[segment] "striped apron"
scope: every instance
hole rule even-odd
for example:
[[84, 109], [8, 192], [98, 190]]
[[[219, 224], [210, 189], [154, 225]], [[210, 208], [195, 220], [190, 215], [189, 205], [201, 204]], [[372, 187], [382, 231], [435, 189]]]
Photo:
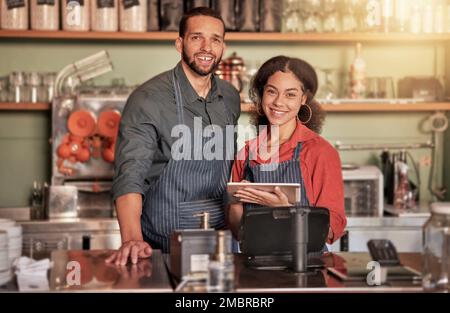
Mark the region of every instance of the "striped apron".
[[[275, 164], [278, 167], [274, 167], [274, 163], [256, 165], [251, 167], [250, 163], [251, 155], [249, 152], [249, 158], [246, 159], [244, 169], [244, 179], [256, 183], [300, 183], [301, 187], [301, 195], [299, 204], [302, 206], [310, 206], [310, 203], [307, 197], [304, 181], [301, 170], [300, 163], [300, 155], [303, 143], [299, 142], [296, 147], [292, 159]], [[252, 210], [256, 210], [261, 206], [256, 204], [244, 203], [244, 209], [246, 213]], [[326, 244], [323, 251], [318, 254], [327, 251]], [[243, 221], [243, 227], [245, 227], [245, 218]]]
[[[144, 239], [155, 249], [161, 249], [163, 253], [170, 253], [169, 241], [172, 231], [180, 229], [198, 229], [200, 225], [200, 217], [194, 215], [203, 212], [210, 212], [210, 227], [216, 229], [225, 229], [224, 206], [224, 196], [231, 167], [231, 158], [225, 156], [224, 160], [204, 160], [175, 160], [171, 158], [163, 170], [159, 178], [152, 183], [145, 197], [141, 219], [142, 230]], [[177, 117], [178, 125], [184, 125], [183, 101], [178, 81], [173, 70], [172, 78], [175, 94]], [[222, 99], [217, 105], [221, 105], [227, 118], [226, 125], [234, 125]], [[195, 145], [191, 144], [192, 150], [191, 156], [203, 151], [194, 151]], [[208, 138], [203, 138], [202, 150]], [[225, 153], [233, 153], [233, 149], [226, 149]], [[224, 138], [223, 143], [228, 142]]]

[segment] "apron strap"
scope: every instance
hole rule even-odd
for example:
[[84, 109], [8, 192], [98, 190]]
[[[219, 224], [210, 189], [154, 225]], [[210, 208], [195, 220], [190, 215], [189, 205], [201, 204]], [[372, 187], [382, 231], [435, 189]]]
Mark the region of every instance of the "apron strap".
[[177, 114], [177, 121], [179, 125], [184, 125], [184, 124], [183, 103], [181, 94], [181, 90], [178, 81], [175, 76], [175, 69], [173, 69], [172, 72], [172, 81], [174, 89], [175, 95], [176, 106]]
[[293, 159], [295, 160], [299, 160], [300, 155], [302, 147], [302, 143], [300, 142], [299, 141], [296, 147], [293, 155]]

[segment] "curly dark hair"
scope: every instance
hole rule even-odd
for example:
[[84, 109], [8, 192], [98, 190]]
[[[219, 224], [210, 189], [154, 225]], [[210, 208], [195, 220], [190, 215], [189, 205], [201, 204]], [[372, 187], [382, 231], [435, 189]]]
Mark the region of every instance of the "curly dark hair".
[[298, 116], [301, 122], [310, 119], [304, 125], [315, 132], [320, 134], [325, 118], [325, 112], [314, 98], [318, 88], [318, 81], [316, 72], [312, 66], [304, 60], [297, 58], [293, 58], [285, 56], [276, 56], [265, 62], [259, 69], [252, 80], [249, 93], [252, 100], [257, 107], [256, 112], [252, 114], [251, 120], [256, 126], [263, 125], [269, 125], [269, 121], [263, 112], [261, 102], [265, 86], [268, 80], [275, 72], [280, 71], [285, 73], [290, 72], [294, 74], [303, 85], [303, 91], [307, 98], [306, 103], [311, 109], [312, 116], [310, 118], [310, 111], [301, 107]]

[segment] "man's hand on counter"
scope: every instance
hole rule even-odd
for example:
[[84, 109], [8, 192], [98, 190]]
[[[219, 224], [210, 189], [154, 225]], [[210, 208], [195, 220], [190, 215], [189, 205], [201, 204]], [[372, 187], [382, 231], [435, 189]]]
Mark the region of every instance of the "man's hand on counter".
[[115, 265], [126, 265], [129, 257], [133, 264], [137, 264], [139, 258], [149, 258], [152, 254], [152, 249], [148, 243], [144, 241], [134, 240], [123, 242], [121, 247], [105, 260], [108, 263], [115, 263]]

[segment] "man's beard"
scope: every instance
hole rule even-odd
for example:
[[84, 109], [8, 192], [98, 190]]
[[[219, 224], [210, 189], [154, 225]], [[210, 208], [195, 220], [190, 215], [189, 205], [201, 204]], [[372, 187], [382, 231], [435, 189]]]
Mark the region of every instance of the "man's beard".
[[200, 67], [199, 68], [195, 62], [195, 56], [191, 63], [184, 47], [182, 53], [182, 58], [185, 63], [190, 67], [192, 71], [201, 76], [206, 76], [214, 72], [216, 69], [221, 60], [222, 56], [222, 55], [217, 59], [216, 60], [211, 67], [210, 70], [206, 71], [202, 70]]

